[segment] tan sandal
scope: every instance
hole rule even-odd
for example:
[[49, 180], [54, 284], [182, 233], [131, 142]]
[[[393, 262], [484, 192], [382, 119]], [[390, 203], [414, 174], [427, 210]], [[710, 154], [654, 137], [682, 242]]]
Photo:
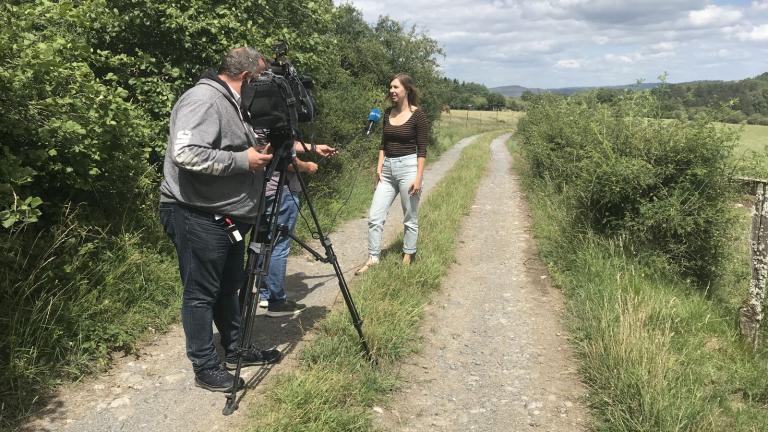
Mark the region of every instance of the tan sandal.
[[411, 265], [415, 259], [415, 254], [411, 254], [405, 253], [403, 255], [403, 259], [402, 261], [403, 265]]

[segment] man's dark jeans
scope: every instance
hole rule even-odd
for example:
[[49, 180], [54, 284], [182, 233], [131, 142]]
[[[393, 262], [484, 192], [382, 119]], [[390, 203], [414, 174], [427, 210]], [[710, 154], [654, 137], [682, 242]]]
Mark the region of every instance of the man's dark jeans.
[[[186, 338], [186, 350], [195, 372], [220, 365], [220, 361], [214, 346], [212, 324], [215, 323], [221, 337], [221, 343], [227, 355], [233, 354], [237, 348], [240, 323], [238, 292], [246, 279], [243, 266], [244, 252], [244, 241], [232, 243], [226, 233], [224, 221], [215, 221], [214, 215], [176, 204], [161, 203], [159, 211], [161, 222], [166, 233], [175, 245], [178, 257], [180, 274], [184, 289], [181, 316]], [[235, 223], [244, 237], [249, 225]]]

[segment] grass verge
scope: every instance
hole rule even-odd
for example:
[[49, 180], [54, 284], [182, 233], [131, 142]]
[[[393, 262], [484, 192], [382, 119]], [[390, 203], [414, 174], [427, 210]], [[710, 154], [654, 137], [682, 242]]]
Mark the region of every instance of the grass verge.
[[49, 237], [41, 235], [29, 244], [8, 241], [7, 245], [15, 244], [26, 249], [10, 251], [16, 265], [3, 267], [8, 272], [0, 272], [0, 279], [7, 284], [0, 292], [0, 327], [3, 337], [0, 343], [1, 364], [0, 373], [0, 430], [15, 430], [36, 401], [44, 401], [52, 388], [64, 381], [77, 379], [86, 374], [104, 370], [109, 365], [112, 351], [132, 352], [147, 335], [161, 331], [177, 320], [180, 301], [177, 263], [162, 248], [150, 245], [139, 233], [124, 233], [114, 237], [96, 229], [84, 227], [70, 218], [66, 224], [55, 228]]
[[[609, 241], [586, 232], [575, 232], [562, 198], [545, 184], [534, 183], [521, 165], [520, 170], [529, 193], [535, 236], [542, 256], [566, 298], [568, 322], [581, 363], [580, 370], [585, 383], [590, 387], [589, 400], [596, 422], [595, 429], [602, 431], [763, 431], [768, 424], [768, 350], [753, 352], [743, 345], [737, 331], [735, 305], [738, 300], [708, 295], [676, 278], [657, 260], [637, 254], [629, 255], [620, 241]], [[745, 294], [747, 284], [742, 278], [734, 278], [744, 284], [744, 290], [730, 292], [732, 296]], [[729, 272], [744, 275], [742, 269], [733, 267]]]
[[464, 217], [469, 212], [476, 190], [489, 159], [488, 144], [500, 133], [487, 133], [465, 149], [456, 165], [423, 203], [420, 210], [420, 248], [416, 265], [404, 268], [399, 262], [399, 241], [384, 251], [380, 264], [352, 283], [352, 292], [361, 315], [365, 321], [364, 333], [379, 363], [379, 367], [372, 367], [361, 357], [358, 342], [345, 307], [338, 306], [319, 327], [316, 337], [304, 347], [299, 357], [300, 364], [296, 371], [280, 375], [266, 390], [267, 403], [250, 418], [249, 430], [270, 431], [372, 431], [371, 406], [384, 398], [387, 393], [398, 386], [396, 365], [398, 360], [418, 350], [421, 345], [418, 330], [424, 307], [440, 284], [443, 276], [454, 259], [457, 235]]

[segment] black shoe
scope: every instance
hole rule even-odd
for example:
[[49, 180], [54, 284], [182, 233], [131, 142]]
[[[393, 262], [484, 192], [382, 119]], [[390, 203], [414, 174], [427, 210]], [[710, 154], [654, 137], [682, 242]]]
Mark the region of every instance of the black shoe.
[[[234, 380], [234, 376], [228, 372], [225, 368], [221, 366], [202, 370], [195, 373], [195, 382], [196, 386], [212, 391], [219, 392], [231, 392]], [[240, 378], [238, 389], [242, 388], [245, 384], [244, 378]]]
[[[257, 365], [273, 364], [279, 362], [282, 357], [282, 353], [277, 349], [260, 350], [253, 347], [242, 355], [241, 367], [245, 367]], [[237, 365], [237, 357], [228, 357], [225, 363], [226, 368], [230, 370], [236, 369]]]
[[299, 314], [302, 310], [306, 308], [306, 305], [290, 300], [286, 300], [281, 302], [270, 302], [266, 312], [266, 316], [271, 317], [276, 317], [293, 316]]

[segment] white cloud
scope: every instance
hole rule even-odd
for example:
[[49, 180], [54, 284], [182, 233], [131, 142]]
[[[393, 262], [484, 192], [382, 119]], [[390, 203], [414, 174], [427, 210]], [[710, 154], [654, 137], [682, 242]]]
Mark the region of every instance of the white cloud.
[[768, 0], [762, 0], [760, 1], [754, 1], [751, 3], [751, 7], [756, 10], [768, 10]]
[[725, 26], [737, 22], [742, 18], [743, 14], [740, 10], [729, 8], [720, 7], [715, 5], [707, 5], [704, 9], [692, 11], [688, 13], [688, 18], [691, 24], [695, 26]]
[[673, 51], [675, 48], [675, 44], [671, 42], [665, 42], [660, 42], [651, 46], [651, 49], [655, 51]]
[[605, 60], [609, 62], [615, 63], [632, 64], [636, 63], [639, 59], [637, 55], [624, 55], [608, 54], [604, 56]]
[[764, 24], [759, 26], [754, 27], [749, 31], [737, 31], [735, 34], [736, 38], [742, 41], [746, 41], [761, 42], [768, 41], [768, 24]]
[[560, 60], [556, 63], [556, 67], [563, 69], [580, 69], [582, 66], [580, 61], [575, 59], [562, 59], [564, 60]]

